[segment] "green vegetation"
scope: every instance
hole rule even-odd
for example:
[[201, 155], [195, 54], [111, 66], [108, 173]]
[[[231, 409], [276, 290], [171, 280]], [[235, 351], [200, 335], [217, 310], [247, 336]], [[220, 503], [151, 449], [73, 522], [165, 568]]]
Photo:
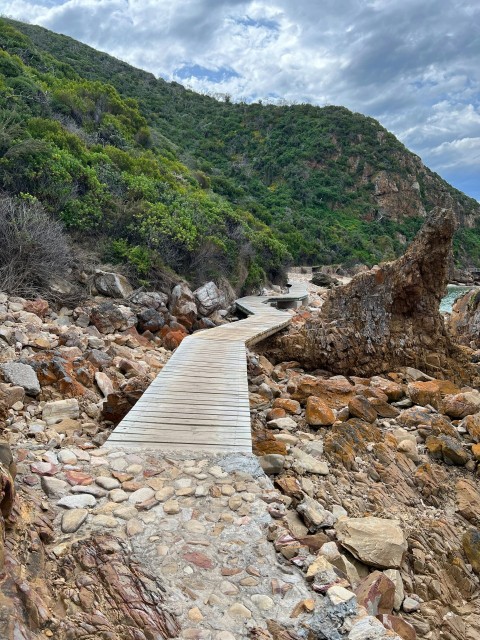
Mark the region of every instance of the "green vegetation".
[[[73, 40], [37, 27], [0, 19], [0, 189], [10, 194], [33, 196], [72, 232], [91, 239], [108, 260], [127, 261], [145, 284], [170, 268], [196, 283], [225, 274], [237, 289], [259, 287], [266, 279], [279, 280], [287, 263], [373, 263], [399, 255], [420, 226], [419, 203], [427, 210], [439, 203], [439, 193], [453, 197], [460, 215], [480, 217], [479, 204], [455, 190], [429, 171], [376, 121], [339, 107], [285, 106], [220, 102], [158, 79]], [[397, 184], [420, 185], [404, 215], [392, 216], [375, 194], [375, 178], [380, 175]], [[458, 242], [458, 259], [463, 263], [480, 259], [480, 229], [464, 229]]]

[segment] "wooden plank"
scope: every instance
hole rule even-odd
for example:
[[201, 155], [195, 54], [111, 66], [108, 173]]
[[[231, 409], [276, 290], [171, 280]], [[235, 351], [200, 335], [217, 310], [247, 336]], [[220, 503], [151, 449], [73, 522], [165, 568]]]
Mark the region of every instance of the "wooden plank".
[[243, 320], [195, 333], [184, 340], [137, 403], [112, 433], [105, 446], [122, 445], [138, 449], [193, 450], [213, 452], [230, 451], [251, 452], [251, 430], [245, 345], [259, 341], [290, 324], [291, 316], [267, 303], [273, 300], [304, 300], [307, 295], [302, 285], [292, 287], [287, 295], [270, 297], [248, 296], [237, 301], [237, 306], [250, 316]]

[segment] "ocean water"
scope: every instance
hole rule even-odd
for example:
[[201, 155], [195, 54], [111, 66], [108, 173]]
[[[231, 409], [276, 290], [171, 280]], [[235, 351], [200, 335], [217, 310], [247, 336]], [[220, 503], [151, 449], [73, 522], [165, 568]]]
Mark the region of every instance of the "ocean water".
[[467, 292], [473, 288], [470, 286], [466, 286], [448, 285], [447, 290], [447, 294], [442, 300], [440, 306], [440, 313], [444, 314], [447, 313], [451, 313], [454, 304], [456, 300]]

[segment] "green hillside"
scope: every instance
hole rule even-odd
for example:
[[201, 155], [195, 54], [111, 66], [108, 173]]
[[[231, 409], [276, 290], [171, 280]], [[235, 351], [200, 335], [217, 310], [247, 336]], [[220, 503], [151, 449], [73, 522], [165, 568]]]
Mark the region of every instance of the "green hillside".
[[95, 247], [109, 260], [128, 261], [146, 282], [167, 266], [195, 282], [225, 274], [238, 289], [258, 286], [265, 278], [278, 279], [287, 263], [373, 263], [399, 255], [433, 205], [448, 203], [454, 207], [461, 228], [457, 240], [457, 262], [463, 266], [480, 262], [480, 205], [443, 181], [376, 121], [340, 107], [286, 106], [221, 102], [164, 81], [73, 40], [31, 25], [0, 19], [0, 189], [26, 198], [37, 197], [50, 212], [61, 219], [72, 233], [95, 240]]

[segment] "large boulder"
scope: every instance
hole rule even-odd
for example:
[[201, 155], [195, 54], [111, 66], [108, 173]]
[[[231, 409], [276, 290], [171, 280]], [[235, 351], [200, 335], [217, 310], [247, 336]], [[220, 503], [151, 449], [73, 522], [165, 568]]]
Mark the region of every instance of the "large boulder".
[[215, 311], [224, 305], [224, 297], [221, 292], [213, 281], [211, 281], [196, 289], [193, 293], [199, 314], [203, 316], [208, 316]]
[[124, 331], [136, 325], [137, 321], [137, 317], [130, 308], [122, 305], [117, 305], [111, 302], [105, 302], [91, 308], [90, 317], [92, 323], [98, 330], [101, 334], [110, 334], [116, 331]]
[[313, 273], [312, 277], [310, 281], [314, 285], [321, 287], [331, 288], [337, 285], [341, 284], [339, 280], [328, 274], [320, 271]]
[[191, 326], [196, 320], [198, 313], [194, 295], [190, 289], [186, 284], [182, 283], [175, 286], [172, 291], [170, 303], [170, 310], [172, 315], [176, 316], [178, 320], [187, 323]]
[[136, 305], [147, 308], [151, 308], [157, 310], [162, 308], [166, 308], [169, 299], [168, 295], [161, 292], [151, 292], [137, 291], [130, 296], [129, 299], [130, 302]]
[[381, 568], [400, 568], [403, 556], [407, 548], [407, 543], [399, 521], [372, 517], [363, 518], [341, 518], [335, 525], [337, 536], [342, 546], [353, 554], [358, 559], [368, 565]]
[[163, 328], [165, 324], [165, 317], [160, 312], [153, 308], [148, 308], [141, 311], [138, 315], [138, 327], [141, 332], [150, 331], [151, 333], [155, 333]]
[[112, 272], [106, 272], [98, 270], [95, 275], [94, 283], [99, 293], [112, 298], [126, 298], [133, 293], [133, 288], [127, 279], [123, 275]]

